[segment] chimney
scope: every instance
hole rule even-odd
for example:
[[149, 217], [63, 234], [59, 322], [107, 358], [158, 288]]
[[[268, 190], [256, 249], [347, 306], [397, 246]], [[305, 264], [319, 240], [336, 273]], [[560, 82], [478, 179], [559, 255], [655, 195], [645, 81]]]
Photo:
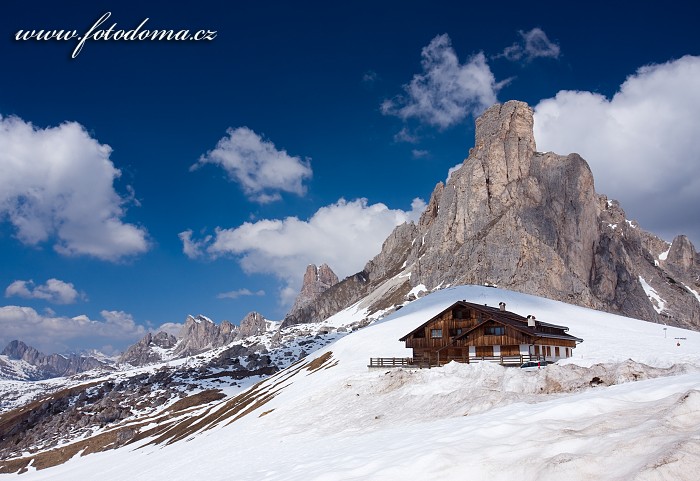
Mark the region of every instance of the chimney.
[[504, 302], [499, 302], [499, 308], [501, 312], [505, 311], [506, 305]]
[[528, 315], [527, 319], [528, 325], [528, 327], [531, 327], [536, 328], [536, 320], [535, 316], [531, 315]]

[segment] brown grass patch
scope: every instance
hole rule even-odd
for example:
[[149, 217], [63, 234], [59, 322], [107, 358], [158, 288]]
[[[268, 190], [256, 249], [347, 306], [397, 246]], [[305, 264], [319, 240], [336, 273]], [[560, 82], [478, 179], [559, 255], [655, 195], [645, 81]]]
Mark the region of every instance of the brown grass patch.
[[272, 408], [274, 409], [271, 409], [267, 411], [265, 411], [258, 416], [261, 417], [265, 416], [270, 413], [274, 411], [276, 409]]
[[308, 371], [313, 372], [323, 367], [324, 364], [332, 358], [332, 353], [330, 350], [307, 364], [306, 368]]
[[82, 451], [82, 455], [103, 451], [116, 446], [117, 441], [121, 430], [114, 430], [74, 443], [24, 458], [19, 458], [3, 461], [0, 465], [0, 473], [26, 472], [29, 464], [33, 461], [32, 467], [39, 470], [55, 466], [64, 463]]
[[227, 396], [219, 389], [210, 389], [184, 398], [179, 400], [169, 407], [166, 411], [178, 412], [194, 406], [197, 406], [205, 404], [225, 398]]

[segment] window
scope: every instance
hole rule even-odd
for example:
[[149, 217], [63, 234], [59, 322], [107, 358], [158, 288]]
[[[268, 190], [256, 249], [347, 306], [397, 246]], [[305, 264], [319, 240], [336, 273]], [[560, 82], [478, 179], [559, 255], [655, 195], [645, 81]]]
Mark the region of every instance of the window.
[[546, 355], [549, 357], [551, 357], [551, 346], [546, 346]]
[[461, 328], [454, 328], [449, 330], [449, 333], [451, 337], [458, 336], [462, 334], [463, 333], [463, 329]]
[[425, 338], [425, 330], [423, 329], [419, 329], [421, 330], [416, 331], [413, 337], [416, 338]]
[[502, 326], [486, 326], [485, 329], [484, 334], [487, 335], [496, 335], [501, 336], [505, 334], [505, 328]]
[[442, 338], [442, 329], [431, 329], [431, 338]]
[[560, 357], [560, 349], [557, 345], [557, 347], [555, 347], [555, 355], [556, 357]]

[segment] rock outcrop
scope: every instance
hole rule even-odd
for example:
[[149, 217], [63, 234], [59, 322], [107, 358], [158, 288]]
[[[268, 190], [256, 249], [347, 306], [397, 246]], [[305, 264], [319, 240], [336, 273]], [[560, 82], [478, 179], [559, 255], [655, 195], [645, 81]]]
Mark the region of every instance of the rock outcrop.
[[[592, 174], [586, 161], [576, 154], [562, 155], [537, 152], [533, 131], [533, 111], [523, 102], [512, 101], [489, 108], [477, 121], [475, 145], [460, 168], [453, 172], [446, 184], [438, 183], [418, 224], [399, 225], [385, 242], [380, 254], [367, 263], [363, 271], [331, 287], [302, 309], [290, 312], [284, 323], [317, 322], [375, 292], [372, 310], [389, 308], [412, 288], [422, 285], [429, 289], [452, 284], [487, 284], [638, 318], [696, 328], [700, 327], [700, 262], [693, 246], [685, 236], [679, 236], [668, 249], [667, 243], [628, 220], [618, 203], [596, 194]], [[658, 305], [655, 295], [663, 299], [663, 306]], [[383, 288], [386, 292], [376, 295]]]
[[303, 320], [309, 316], [308, 310], [310, 305], [313, 310], [314, 302], [324, 293], [340, 282], [337, 276], [328, 265], [324, 263], [319, 267], [313, 264], [308, 265], [304, 274], [303, 279], [302, 287], [292, 307], [284, 319], [283, 326], [306, 322]]
[[225, 344], [229, 340], [235, 339], [235, 329], [228, 321], [224, 321], [219, 327], [210, 319], [201, 315], [197, 316], [188, 316], [178, 336], [179, 342], [174, 351], [175, 356], [180, 357], [190, 355], [197, 354], [205, 350]]
[[256, 312], [249, 312], [241, 322], [238, 333], [238, 338], [244, 338], [261, 334], [266, 332], [267, 326], [266, 319], [260, 314]]
[[226, 320], [217, 325], [210, 319], [202, 315], [187, 317], [183, 326], [177, 336], [163, 332], [155, 334], [149, 333], [137, 343], [131, 346], [122, 354], [119, 361], [135, 365], [144, 365], [198, 354], [208, 350], [228, 345], [234, 341], [261, 334], [266, 332], [268, 328], [268, 321], [260, 314], [256, 312], [250, 312], [237, 326]]
[[162, 331], [155, 334], [148, 333], [138, 342], [127, 349], [121, 356], [119, 361], [129, 363], [133, 365], [143, 365], [161, 361], [162, 358], [158, 350], [154, 350], [154, 346], [161, 349], [171, 349], [177, 343], [177, 339], [171, 334]]

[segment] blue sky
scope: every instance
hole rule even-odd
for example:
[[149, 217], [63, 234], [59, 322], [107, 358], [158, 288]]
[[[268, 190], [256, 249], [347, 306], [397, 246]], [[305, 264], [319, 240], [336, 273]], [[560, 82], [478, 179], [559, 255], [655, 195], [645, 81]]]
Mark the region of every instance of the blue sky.
[[[467, 156], [474, 139], [473, 118], [495, 101], [523, 100], [535, 107], [538, 149], [580, 153], [591, 163], [598, 192], [620, 200], [629, 217], [668, 240], [683, 232], [699, 244], [700, 133], [700, 44], [694, 23], [700, 10], [689, 2], [665, 2], [663, 9], [641, 6], [618, 8], [605, 1], [573, 5], [543, 2], [472, 6], [461, 2], [209, 2], [69, 2], [10, 2], [0, 6], [0, 123], [0, 345], [18, 337], [48, 352], [93, 348], [119, 350], [162, 324], [174, 330], [190, 313], [236, 322], [253, 309], [272, 319], [282, 318], [293, 298], [306, 264], [327, 262], [341, 278], [361, 269], [396, 223], [416, 218], [436, 183]], [[76, 58], [71, 58], [78, 41], [15, 40], [18, 30], [63, 29], [83, 34], [108, 11], [112, 14], [99, 29], [132, 30], [148, 18], [142, 29], [215, 30], [213, 41], [148, 41], [87, 40]]]

